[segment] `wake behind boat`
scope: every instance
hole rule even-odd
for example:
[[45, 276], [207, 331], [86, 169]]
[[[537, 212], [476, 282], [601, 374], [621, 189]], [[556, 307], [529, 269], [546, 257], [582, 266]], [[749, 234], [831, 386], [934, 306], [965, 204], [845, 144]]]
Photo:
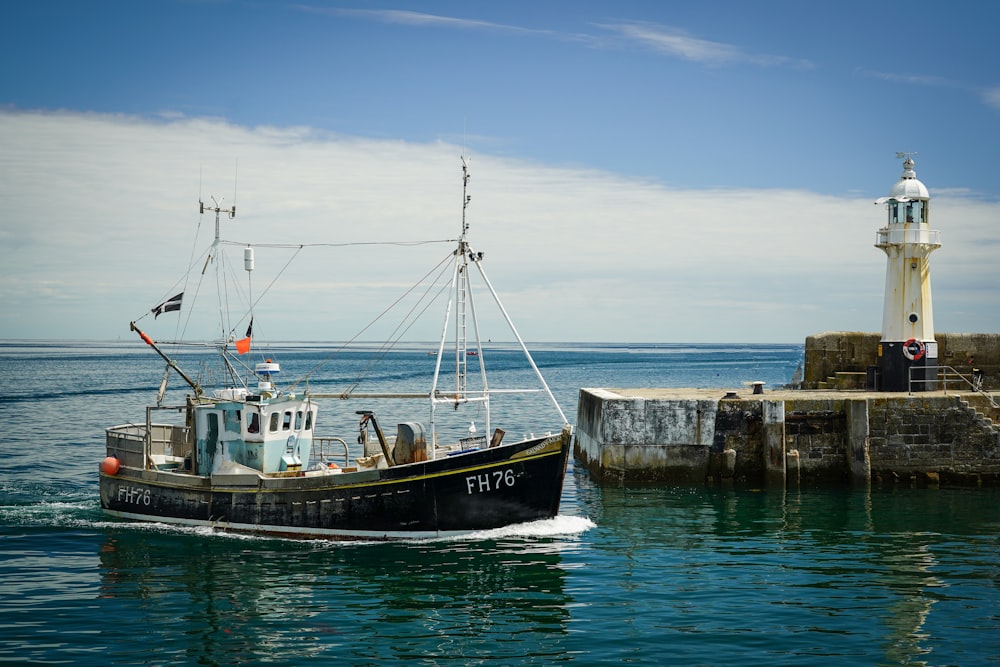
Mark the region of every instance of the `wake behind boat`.
[[[240, 358], [249, 351], [253, 318], [243, 339], [225, 331], [218, 348], [231, 382], [209, 393], [133, 321], [131, 328], [168, 363], [156, 405], [147, 407], [144, 421], [107, 428], [107, 455], [100, 465], [100, 494], [103, 511], [115, 517], [261, 534], [336, 539], [395, 539], [454, 535], [554, 517], [558, 513], [572, 430], [482, 268], [483, 254], [473, 250], [467, 238], [468, 168], [463, 159], [462, 229], [453, 257], [445, 324], [436, 353], [429, 392], [391, 391], [364, 394], [352, 389], [339, 393], [281, 390], [276, 381], [282, 367], [269, 357], [249, 368]], [[473, 270], [489, 290], [538, 381], [540, 388], [525, 390], [490, 388], [486, 379], [484, 354], [471, 290]], [[355, 410], [360, 450], [352, 452], [346, 437], [319, 435], [319, 409], [324, 400], [424, 399], [429, 405], [428, 428], [418, 419], [396, 422], [395, 434], [386, 434], [374, 410]], [[493, 426], [491, 395], [518, 391], [545, 392], [563, 423], [556, 433], [505, 443], [505, 429]], [[474, 421], [468, 432], [446, 436], [436, 410], [443, 405], [454, 411], [471, 406], [485, 419], [487, 435], [476, 435]], [[162, 405], [167, 376], [175, 372], [190, 388], [183, 405]], [[445, 347], [454, 344], [454, 386], [442, 387]], [[155, 316], [181, 308], [183, 292], [152, 309]], [[236, 211], [215, 206], [215, 239], [209, 257], [216, 257], [220, 247], [219, 215]], [[253, 248], [247, 245], [244, 252], [246, 271], [253, 270]], [[478, 364], [478, 384], [470, 380], [468, 361]], [[447, 335], [454, 312], [454, 339]], [[470, 327], [475, 339], [465, 337]]]

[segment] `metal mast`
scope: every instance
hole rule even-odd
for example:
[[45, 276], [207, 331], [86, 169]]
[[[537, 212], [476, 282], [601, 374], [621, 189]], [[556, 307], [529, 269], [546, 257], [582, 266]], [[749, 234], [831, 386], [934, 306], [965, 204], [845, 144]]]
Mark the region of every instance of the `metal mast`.
[[[480, 333], [476, 316], [475, 301], [471, 287], [471, 267], [475, 266], [541, 385], [541, 390], [546, 393], [564, 422], [568, 423], [554, 396], [541, 374], [522, 339], [489, 280], [482, 266], [483, 254], [472, 249], [467, 238], [469, 226], [465, 215], [471, 198], [468, 192], [469, 173], [467, 160], [462, 156], [463, 186], [462, 228], [455, 254], [455, 263], [452, 278], [452, 288], [453, 298], [449, 298], [440, 340], [430, 396], [430, 418], [431, 442], [436, 445], [435, 413], [437, 404], [452, 404], [455, 408], [464, 403], [481, 403], [485, 405], [486, 434], [491, 432], [490, 388], [487, 380]], [[455, 351], [456, 382], [454, 392], [439, 392], [437, 388], [453, 302], [456, 308]], [[478, 359], [482, 385], [480, 390], [469, 391], [467, 384], [467, 359], [470, 354]], [[469, 349], [467, 340], [468, 328], [467, 315], [471, 317], [475, 346], [474, 351]], [[498, 393], [528, 393], [539, 390], [516, 390], [502, 390]]]
[[[451, 403], [456, 408], [463, 403], [481, 402], [485, 404], [486, 432], [491, 428], [489, 393], [481, 351], [481, 344], [470, 281], [469, 260], [475, 261], [475, 255], [470, 248], [467, 237], [469, 227], [466, 214], [471, 197], [468, 193], [468, 184], [470, 177], [467, 160], [462, 156], [463, 183], [462, 226], [455, 254], [455, 263], [452, 278], [452, 296], [449, 300], [439, 346], [431, 393], [430, 421], [432, 442], [436, 442], [435, 412], [437, 403]], [[455, 307], [455, 349], [454, 354], [455, 382], [453, 391], [440, 395], [437, 390], [451, 310], [453, 302]], [[475, 354], [479, 362], [482, 379], [482, 390], [469, 395], [467, 382], [469, 349], [468, 344], [468, 323], [470, 315], [475, 338]]]
[[[216, 200], [214, 196], [210, 196], [214, 206], [208, 206], [199, 198], [200, 215], [207, 211], [215, 213], [215, 233], [212, 245], [202, 271], [203, 275], [207, 269], [209, 262], [216, 261], [216, 294], [219, 301], [218, 305], [220, 333], [220, 340], [219, 344], [220, 356], [233, 383], [237, 382], [238, 372], [231, 362], [227, 354], [227, 349], [230, 327], [230, 323], [226, 321], [228, 317], [228, 308], [224, 307], [225, 291], [223, 280], [220, 252], [221, 238], [220, 222], [221, 214], [227, 214], [230, 220], [236, 217], [236, 208], [235, 203], [227, 208], [223, 208], [220, 201]], [[248, 265], [252, 267], [252, 258]]]
[[468, 224], [466, 217], [467, 208], [471, 197], [468, 193], [468, 184], [470, 177], [466, 160], [463, 155], [462, 160], [463, 181], [462, 230], [458, 241], [457, 256], [457, 279], [455, 287], [456, 311], [455, 388], [456, 396], [465, 397], [467, 385], [467, 299], [469, 294], [468, 264], [467, 260], [468, 248], [467, 238]]

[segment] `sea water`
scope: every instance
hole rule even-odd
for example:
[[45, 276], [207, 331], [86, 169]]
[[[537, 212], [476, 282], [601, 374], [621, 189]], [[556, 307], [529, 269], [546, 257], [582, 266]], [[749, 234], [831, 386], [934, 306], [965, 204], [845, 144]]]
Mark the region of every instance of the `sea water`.
[[[992, 489], [832, 489], [787, 491], [707, 488], [599, 487], [571, 461], [557, 518], [451, 539], [385, 543], [346, 543], [268, 539], [108, 519], [99, 509], [97, 473], [107, 426], [145, 420], [144, 406], [154, 400], [164, 364], [140, 344], [0, 343], [0, 424], [0, 662], [15, 664], [120, 665], [388, 665], [636, 664], [643, 665], [1000, 665], [1000, 492]], [[706, 387], [747, 392], [746, 382], [788, 383], [801, 360], [802, 346], [544, 345], [532, 347], [537, 363], [571, 423], [580, 387]], [[365, 373], [376, 379], [374, 390], [416, 390], [436, 361], [431, 345], [386, 353], [378, 371], [368, 369], [369, 349], [299, 344], [267, 350], [282, 366], [280, 385], [308, 375], [309, 391], [336, 393]], [[537, 393], [511, 396], [488, 417], [511, 434], [560, 426], [560, 419]], [[531, 379], [512, 346], [493, 345], [482, 352], [492, 386]], [[358, 410], [372, 405], [332, 400], [323, 404], [318, 431], [354, 442]], [[441, 408], [435, 419], [444, 428], [487, 427], [484, 411], [469, 405]], [[391, 402], [378, 413], [385, 423], [430, 419], [426, 406]], [[165, 401], [182, 401], [183, 389], [173, 377]], [[197, 369], [202, 357], [179, 355]]]

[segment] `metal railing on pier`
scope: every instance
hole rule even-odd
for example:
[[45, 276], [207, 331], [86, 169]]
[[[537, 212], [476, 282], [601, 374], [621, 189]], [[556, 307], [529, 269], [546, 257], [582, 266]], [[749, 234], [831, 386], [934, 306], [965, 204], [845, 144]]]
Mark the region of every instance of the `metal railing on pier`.
[[[940, 385], [945, 394], [948, 394], [949, 383], [953, 383], [961, 387], [966, 387], [971, 391], [982, 394], [995, 409], [1000, 409], [1000, 405], [998, 405], [991, 395], [983, 391], [982, 385], [983, 381], [983, 372], [974, 368], [970, 374], [966, 375], [949, 366], [914, 366], [909, 368], [908, 393], [912, 396], [914, 384], [927, 384]], [[914, 378], [914, 370], [923, 373], [927, 371], [936, 371], [935, 377], [929, 378]]]

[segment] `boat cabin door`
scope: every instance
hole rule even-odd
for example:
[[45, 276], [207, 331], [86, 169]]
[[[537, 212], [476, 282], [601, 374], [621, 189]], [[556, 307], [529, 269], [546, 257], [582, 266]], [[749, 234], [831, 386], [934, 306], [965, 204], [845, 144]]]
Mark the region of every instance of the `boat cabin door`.
[[208, 475], [216, 471], [223, 462], [232, 459], [231, 445], [240, 440], [240, 424], [238, 411], [226, 408], [223, 404], [209, 407], [201, 407], [196, 410], [195, 419], [196, 475]]

